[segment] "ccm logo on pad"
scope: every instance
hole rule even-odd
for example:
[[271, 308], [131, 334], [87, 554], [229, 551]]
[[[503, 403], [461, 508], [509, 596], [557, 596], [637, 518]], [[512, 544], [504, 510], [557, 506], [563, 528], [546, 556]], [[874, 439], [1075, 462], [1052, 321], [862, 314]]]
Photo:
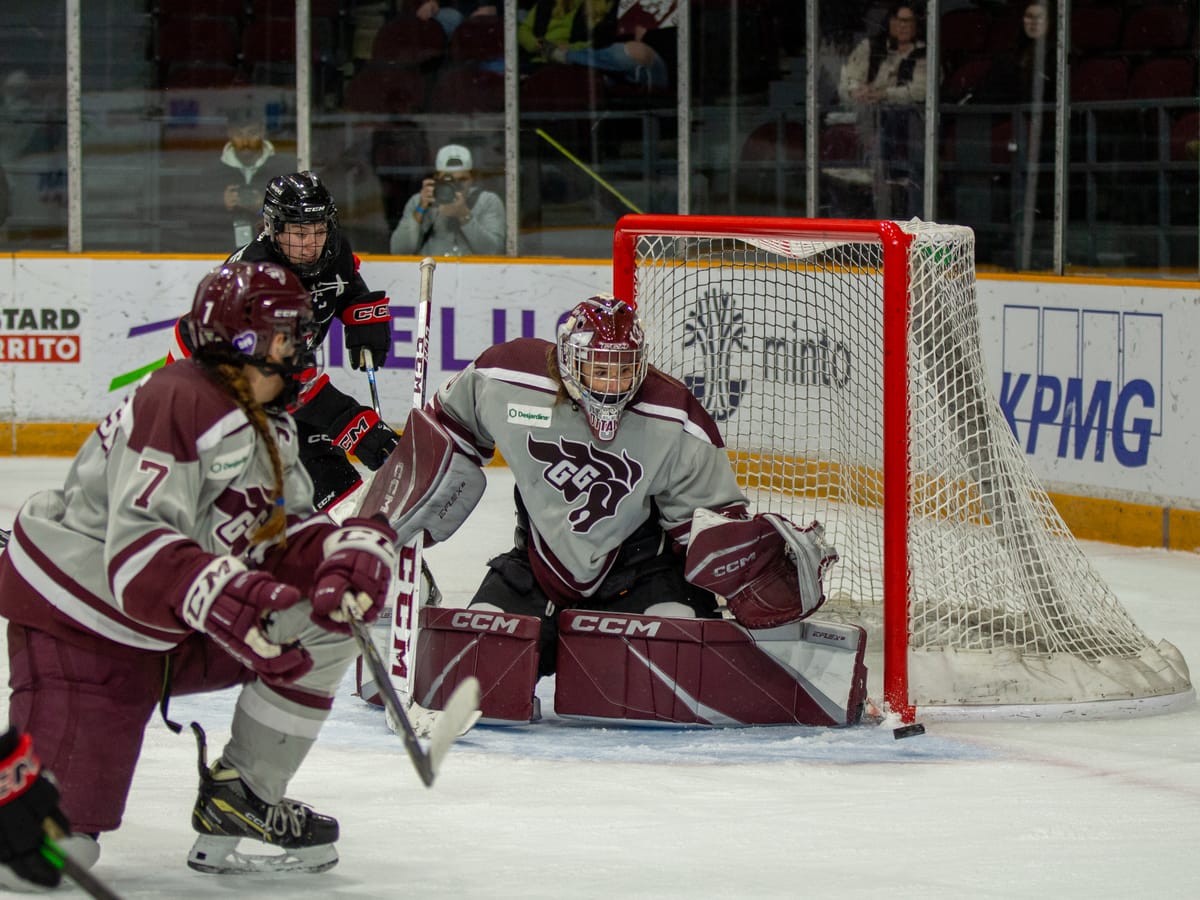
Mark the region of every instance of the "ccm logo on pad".
[[587, 616], [576, 616], [570, 627], [573, 632], [593, 632], [611, 635], [652, 637], [656, 635], [661, 623], [656, 621], [646, 622], [615, 616]]
[[455, 614], [451, 619], [451, 623], [454, 628], [482, 632], [504, 632], [510, 634], [515, 634], [520, 623], [520, 619], [509, 619], [502, 616], [490, 613], [465, 611]]

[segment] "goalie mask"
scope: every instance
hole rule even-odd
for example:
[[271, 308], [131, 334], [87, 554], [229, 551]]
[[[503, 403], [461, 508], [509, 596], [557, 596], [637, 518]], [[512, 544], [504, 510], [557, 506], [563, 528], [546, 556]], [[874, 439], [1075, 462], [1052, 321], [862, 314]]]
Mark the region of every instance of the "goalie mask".
[[[271, 263], [227, 263], [205, 276], [197, 287], [188, 321], [197, 358], [201, 360], [232, 361], [251, 364], [268, 374], [277, 374], [284, 378], [284, 391], [269, 405], [284, 408], [295, 400], [305, 374], [315, 369], [315, 346], [317, 334], [310, 295], [296, 275], [284, 267]], [[267, 357], [274, 336], [281, 333], [288, 337], [293, 348], [293, 354], [280, 363], [268, 361]]]
[[[329, 192], [314, 173], [306, 171], [277, 177], [271, 181], [266, 189], [263, 206], [263, 218], [272, 246], [303, 278], [317, 275], [336, 255], [340, 246], [340, 234], [337, 208]], [[296, 263], [282, 247], [279, 239], [287, 224], [306, 225], [324, 225], [326, 232], [323, 247], [317, 259], [306, 263]]]
[[558, 365], [565, 390], [586, 412], [591, 431], [600, 441], [610, 441], [615, 437], [622, 411], [637, 393], [645, 379], [647, 366], [644, 331], [635, 306], [608, 294], [598, 294], [578, 304], [559, 328], [557, 344]]

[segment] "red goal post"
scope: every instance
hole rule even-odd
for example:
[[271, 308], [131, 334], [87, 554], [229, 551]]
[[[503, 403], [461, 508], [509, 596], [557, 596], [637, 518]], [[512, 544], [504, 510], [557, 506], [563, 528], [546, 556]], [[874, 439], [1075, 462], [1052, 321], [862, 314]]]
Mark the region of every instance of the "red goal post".
[[987, 384], [979, 335], [972, 231], [966, 227], [919, 222], [640, 215], [621, 218], [614, 232], [614, 293], [636, 301], [650, 336], [652, 362], [689, 385], [720, 425], [740, 480], [756, 509], [783, 512], [802, 524], [819, 518], [842, 557], [827, 579], [828, 604], [816, 615], [866, 626], [874, 654], [882, 653], [882, 684], [871, 691], [907, 722], [920, 710], [934, 717], [1055, 717], [1134, 714], [1169, 710], [1194, 700], [1186, 664], [1174, 646], [1145, 636], [1091, 566], [1031, 470]]

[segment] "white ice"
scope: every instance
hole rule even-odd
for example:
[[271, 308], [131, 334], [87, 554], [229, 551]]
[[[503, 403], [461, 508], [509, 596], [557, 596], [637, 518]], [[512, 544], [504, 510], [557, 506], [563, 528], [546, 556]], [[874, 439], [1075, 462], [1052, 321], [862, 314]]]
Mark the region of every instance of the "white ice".
[[[122, 828], [102, 837], [103, 854], [94, 872], [127, 898], [205, 897], [636, 898], [1100, 898], [1200, 898], [1200, 794], [1200, 704], [1163, 717], [1075, 722], [930, 724], [926, 735], [897, 741], [888, 727], [836, 730], [774, 728], [698, 731], [599, 729], [552, 721], [524, 728], [478, 728], [455, 745], [432, 789], [423, 788], [382, 715], [352, 695], [347, 684], [319, 741], [288, 793], [341, 820], [340, 864], [324, 875], [217, 877], [194, 873], [183, 863], [193, 838], [189, 818], [197, 778], [194, 741], [171, 733], [157, 716], [150, 723]], [[1088, 544], [1087, 553], [1147, 635], [1171, 640], [1200, 673], [1200, 554]], [[491, 554], [507, 548], [512, 534], [511, 481], [505, 470], [491, 470], [488, 494], [463, 532], [428, 555], [448, 602], [466, 601]], [[60, 484], [69, 461], [0, 458], [0, 526], [7, 527], [29, 492]], [[171, 711], [178, 721], [201, 720], [218, 750], [227, 736], [232, 693], [173, 699]]]

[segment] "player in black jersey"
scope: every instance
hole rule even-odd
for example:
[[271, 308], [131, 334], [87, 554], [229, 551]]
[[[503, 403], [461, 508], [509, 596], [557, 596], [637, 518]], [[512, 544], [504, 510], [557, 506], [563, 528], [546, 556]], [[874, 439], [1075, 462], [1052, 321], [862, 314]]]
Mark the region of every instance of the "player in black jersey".
[[[263, 203], [264, 232], [236, 252], [226, 261], [269, 262], [285, 266], [297, 275], [313, 297], [318, 346], [324, 340], [335, 316], [342, 321], [352, 368], [365, 368], [364, 350], [370, 352], [372, 366], [382, 367], [391, 347], [391, 317], [384, 291], [370, 291], [359, 272], [360, 261], [339, 228], [337, 208], [328, 190], [314, 173], [305, 171], [277, 177], [268, 184]], [[317, 509], [326, 509], [347, 496], [362, 481], [346, 455], [353, 452], [371, 471], [379, 468], [396, 444], [397, 436], [373, 410], [334, 387], [323, 373], [306, 385], [293, 412], [301, 437], [301, 461], [314, 483], [314, 502]], [[178, 322], [168, 362], [191, 355], [186, 315]]]

